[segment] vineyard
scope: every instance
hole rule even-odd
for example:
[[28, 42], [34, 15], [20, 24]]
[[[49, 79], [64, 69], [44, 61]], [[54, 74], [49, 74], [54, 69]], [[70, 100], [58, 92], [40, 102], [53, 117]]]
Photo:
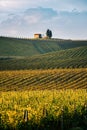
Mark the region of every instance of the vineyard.
[[[86, 130], [87, 126], [87, 91], [85, 90], [65, 90], [55, 91], [57, 90], [51, 91], [46, 91], [48, 90], [44, 91], [29, 91], [17, 92], [13, 91], [9, 92], [2, 92], [0, 95], [0, 129], [3, 130], [27, 130]], [[28, 113], [26, 121], [25, 122], [24, 113], [25, 109]]]
[[20, 70], [33, 69], [31, 70], [40, 69], [47, 69], [64, 68], [86, 68], [87, 66], [87, 46], [83, 47], [81, 47], [70, 49], [69, 49], [58, 51], [52, 52], [41, 55], [34, 56], [30, 57], [1, 57], [0, 60], [0, 70]]
[[13, 71], [1, 71], [0, 74], [0, 91], [8, 91], [12, 90], [14, 91], [21, 90], [19, 91], [28, 90], [43, 90], [47, 89], [49, 90], [54, 89], [58, 90], [59, 89], [86, 89], [87, 87], [87, 69], [83, 68], [85, 69], [81, 68], [83, 69], [62, 69], [46, 70], [29, 70]]
[[28, 39], [12, 38], [0, 37], [0, 130], [87, 130], [87, 41], [77, 41], [57, 39]]

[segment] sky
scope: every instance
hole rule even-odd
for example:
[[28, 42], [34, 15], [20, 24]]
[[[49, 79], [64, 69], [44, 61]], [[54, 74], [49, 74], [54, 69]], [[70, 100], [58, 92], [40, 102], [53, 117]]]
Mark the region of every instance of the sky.
[[72, 39], [87, 39], [87, 0], [0, 0], [0, 36], [20, 37], [31, 38], [35, 37], [34, 36], [34, 33], [41, 33], [44, 37], [46, 34], [47, 29], [49, 29], [52, 31], [53, 37], [53, 38]]

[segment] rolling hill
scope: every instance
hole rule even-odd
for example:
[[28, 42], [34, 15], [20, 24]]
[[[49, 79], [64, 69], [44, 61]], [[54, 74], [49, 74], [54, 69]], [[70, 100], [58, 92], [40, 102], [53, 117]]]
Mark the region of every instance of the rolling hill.
[[49, 40], [43, 39], [22, 39], [12, 38], [0, 37], [0, 56], [32, 56], [36, 55], [43, 54], [51, 52], [63, 50], [73, 48], [85, 46], [87, 46], [87, 41], [75, 41], [69, 40], [53, 39], [47, 39]]
[[47, 69], [64, 68], [86, 68], [87, 66], [87, 46], [83, 47], [80, 47], [69, 49], [57, 51], [44, 54], [40, 55], [38, 55], [30, 57], [11, 57], [13, 56], [9, 57], [1, 57], [0, 60], [0, 70], [20, 70], [33, 69], [31, 70], [40, 69]]
[[[26, 128], [32, 129], [45, 128], [49, 129], [52, 125], [52, 129], [59, 128], [69, 129], [70, 125], [70, 129], [74, 130], [73, 127], [78, 129], [81, 127], [75, 127], [81, 124], [85, 129], [84, 125], [87, 124], [86, 116], [87, 108], [87, 41], [74, 41], [70, 40], [52, 39], [40, 39], [22, 39], [10, 38], [0, 37], [0, 97], [1, 105], [0, 103], [1, 108], [0, 119], [1, 126], [0, 128], [4, 130], [9, 129], [28, 129]], [[27, 121], [24, 119], [27, 111]], [[69, 92], [65, 90], [70, 89]], [[79, 122], [76, 120], [79, 119]], [[62, 127], [60, 127], [61, 125], [62, 123]], [[56, 125], [57, 127], [53, 127]], [[24, 111], [24, 116], [23, 114]]]
[[70, 40], [52, 39], [47, 39], [49, 40], [43, 39], [22, 39], [10, 38], [0, 37], [0, 91], [12, 91], [10, 90], [16, 91], [21, 90], [41, 90], [50, 89], [48, 90], [57, 89], [79, 89], [77, 88], [86, 89], [87, 87], [87, 41], [74, 41]]

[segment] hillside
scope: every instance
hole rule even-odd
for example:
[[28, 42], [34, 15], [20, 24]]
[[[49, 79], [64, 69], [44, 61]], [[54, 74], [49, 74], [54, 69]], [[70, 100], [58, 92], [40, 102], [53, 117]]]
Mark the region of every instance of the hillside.
[[64, 50], [52, 52], [40, 55], [29, 57], [0, 57], [0, 70], [20, 70], [33, 69], [31, 70], [40, 69], [47, 69], [64, 68], [86, 68], [87, 66], [87, 46], [83, 47], [74, 48], [65, 50]]
[[12, 38], [0, 37], [0, 56], [32, 56], [36, 55], [43, 54], [55, 51], [63, 50], [73, 48], [85, 46], [87, 46], [87, 41], [80, 41], [64, 40], [57, 39], [43, 40], [45, 39], [40, 40], [36, 39], [38, 40], [32, 39], [22, 39]]
[[36, 69], [47, 69], [64, 68], [86, 68], [87, 66], [87, 41], [74, 41], [70, 40], [54, 39], [22, 39], [12, 38], [0, 37], [0, 70], [17, 70]]
[[[75, 130], [73, 126], [77, 126], [81, 123], [81, 127], [86, 129], [87, 125], [86, 115], [87, 111], [87, 72], [87, 41], [79, 41], [63, 40], [55, 39], [43, 40], [25, 39], [5, 38], [1, 37], [0, 40], [0, 87], [1, 115], [0, 113], [1, 119], [1, 129], [5, 130], [21, 129], [25, 130], [26, 129], [48, 129], [60, 129], [64, 128], [64, 130], [68, 128], [69, 129]], [[27, 112], [27, 121], [25, 121], [25, 116]], [[80, 127], [75, 127], [79, 129]]]

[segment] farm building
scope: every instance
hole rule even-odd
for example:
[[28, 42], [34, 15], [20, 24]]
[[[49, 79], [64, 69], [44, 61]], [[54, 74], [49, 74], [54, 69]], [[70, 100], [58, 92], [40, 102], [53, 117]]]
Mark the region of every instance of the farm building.
[[34, 38], [42, 38], [42, 35], [40, 34], [34, 34]]

